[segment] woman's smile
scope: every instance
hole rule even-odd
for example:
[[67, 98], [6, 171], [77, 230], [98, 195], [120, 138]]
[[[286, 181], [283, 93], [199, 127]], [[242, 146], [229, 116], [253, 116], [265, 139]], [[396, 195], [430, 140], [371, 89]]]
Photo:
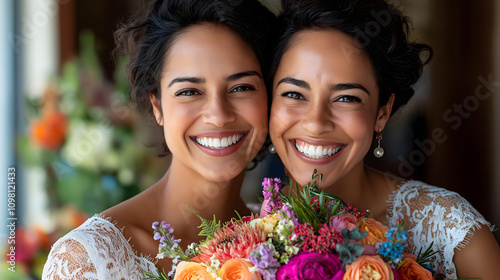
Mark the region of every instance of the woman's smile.
[[221, 157], [229, 155], [237, 151], [242, 145], [246, 138], [246, 135], [248, 135], [248, 131], [244, 132], [233, 132], [229, 131], [227, 132], [217, 132], [207, 133], [195, 136], [191, 136], [189, 137], [192, 141], [196, 143], [198, 148], [205, 153], [211, 156]]
[[345, 146], [344, 144], [332, 144], [334, 143], [328, 144], [329, 143], [321, 144], [316, 144], [309, 143], [305, 141], [297, 139], [293, 139], [289, 141], [291, 144], [299, 154], [299, 156], [305, 157], [305, 160], [320, 164], [328, 162], [334, 159], [341, 151]]

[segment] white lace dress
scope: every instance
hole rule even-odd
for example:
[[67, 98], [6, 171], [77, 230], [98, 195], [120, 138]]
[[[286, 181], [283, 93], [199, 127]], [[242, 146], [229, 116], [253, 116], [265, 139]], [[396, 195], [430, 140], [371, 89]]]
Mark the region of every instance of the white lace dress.
[[70, 232], [59, 240], [53, 245], [43, 270], [42, 279], [133, 279], [144, 279], [144, 271], [155, 272], [156, 270], [155, 265], [149, 258], [137, 255], [123, 235], [121, 230], [108, 220], [98, 215], [95, 215], [87, 220], [84, 224]]
[[462, 248], [466, 246], [474, 231], [484, 225], [493, 230], [492, 226], [484, 218], [469, 202], [456, 193], [442, 188], [434, 187], [418, 181], [407, 181], [389, 197], [389, 207], [387, 213], [387, 218], [390, 227], [396, 226], [397, 220], [402, 219], [407, 223], [406, 227], [408, 234], [408, 243], [405, 250], [416, 255], [421, 247], [423, 252], [433, 242], [433, 250], [440, 253], [435, 255], [435, 261], [434, 266], [436, 271], [443, 274], [449, 279], [457, 279], [455, 266], [453, 262], [454, 250]]

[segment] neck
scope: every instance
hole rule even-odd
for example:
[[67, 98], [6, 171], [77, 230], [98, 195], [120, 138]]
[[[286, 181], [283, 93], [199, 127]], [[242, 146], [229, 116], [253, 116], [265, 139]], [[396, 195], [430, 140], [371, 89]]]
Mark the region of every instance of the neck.
[[[325, 192], [333, 194], [338, 196], [347, 203], [356, 204], [357, 209], [371, 209], [370, 198], [373, 192], [371, 176], [364, 166], [363, 162], [361, 162], [353, 168], [346, 174], [340, 178], [337, 179], [329, 185], [324, 185], [324, 181], [319, 184], [319, 189]], [[295, 182], [292, 176], [289, 177]], [[368, 208], [362, 208], [367, 207], [368, 204]]]
[[248, 215], [249, 211], [240, 197], [240, 191], [245, 172], [244, 170], [236, 177], [226, 181], [215, 182], [207, 179], [175, 159], [173, 159], [168, 171], [159, 183], [160, 190], [161, 204], [167, 206], [162, 208], [166, 216], [172, 217], [172, 213], [175, 213], [174, 221], [178, 226], [199, 225], [200, 220], [189, 208], [202, 217], [209, 220], [213, 220], [214, 214], [217, 220], [228, 221], [232, 218], [237, 216], [235, 210], [241, 215]]

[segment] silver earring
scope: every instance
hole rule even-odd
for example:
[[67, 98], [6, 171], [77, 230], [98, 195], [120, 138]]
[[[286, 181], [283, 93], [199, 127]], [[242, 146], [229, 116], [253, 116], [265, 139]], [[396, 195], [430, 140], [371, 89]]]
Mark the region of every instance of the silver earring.
[[276, 154], [276, 150], [273, 144], [270, 144], [268, 147], [268, 149], [269, 153], [274, 154]]
[[376, 136], [376, 140], [378, 141], [378, 145], [373, 151], [375, 157], [379, 158], [383, 156], [384, 154], [384, 150], [380, 145], [382, 138], [381, 130], [379, 128], [379, 130]]

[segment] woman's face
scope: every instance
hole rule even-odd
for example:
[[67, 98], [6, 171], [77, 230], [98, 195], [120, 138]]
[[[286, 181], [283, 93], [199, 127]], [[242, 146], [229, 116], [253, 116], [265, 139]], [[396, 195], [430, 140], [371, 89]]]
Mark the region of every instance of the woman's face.
[[332, 30], [312, 31], [301, 31], [293, 37], [287, 50], [283, 55], [274, 78], [273, 89], [273, 101], [270, 120], [270, 136], [279, 155], [290, 174], [299, 184], [310, 182], [313, 169], [324, 175], [321, 187], [327, 188], [356, 168], [363, 166], [363, 159], [370, 147], [374, 130], [383, 129], [390, 114], [391, 100], [387, 111], [386, 105], [379, 110], [378, 105], [379, 92], [371, 62], [363, 50], [357, 47], [353, 39], [341, 32]]
[[151, 97], [156, 118], [163, 127], [167, 145], [172, 154], [172, 160], [180, 163], [212, 181], [224, 181], [236, 177], [256, 155], [265, 140], [268, 129], [267, 106], [267, 94], [259, 63], [252, 49], [230, 29], [224, 26], [205, 23], [188, 28], [176, 38], [168, 54], [161, 82], [161, 108], [155, 98]]

